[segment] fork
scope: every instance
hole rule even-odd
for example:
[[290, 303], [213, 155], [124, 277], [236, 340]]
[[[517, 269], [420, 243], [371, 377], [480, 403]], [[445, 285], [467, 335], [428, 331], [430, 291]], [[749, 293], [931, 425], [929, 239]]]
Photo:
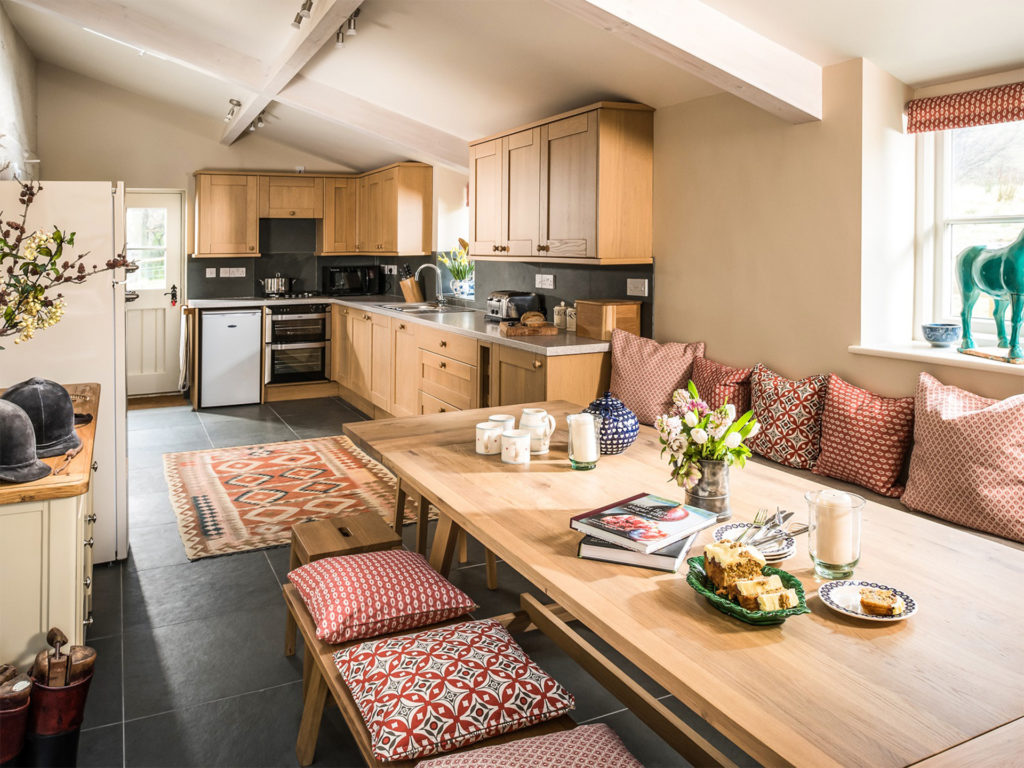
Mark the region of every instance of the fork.
[[750, 534], [754, 532], [755, 528], [761, 529], [767, 521], [769, 514], [769, 510], [766, 508], [760, 508], [755, 516], [751, 526], [744, 530], [737, 539], [737, 543], [742, 543]]

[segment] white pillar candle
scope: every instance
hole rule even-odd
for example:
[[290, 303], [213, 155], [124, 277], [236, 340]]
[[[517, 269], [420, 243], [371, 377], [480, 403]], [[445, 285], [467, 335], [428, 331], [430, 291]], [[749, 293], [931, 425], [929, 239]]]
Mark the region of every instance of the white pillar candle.
[[828, 489], [820, 492], [817, 496], [815, 504], [817, 527], [816, 533], [817, 559], [826, 563], [837, 565], [852, 563], [858, 558], [859, 554], [857, 550], [854, 502], [852, 495], [841, 491]]
[[589, 463], [598, 461], [598, 444], [593, 415], [585, 413], [569, 416], [570, 436], [572, 444], [571, 458], [578, 462]]

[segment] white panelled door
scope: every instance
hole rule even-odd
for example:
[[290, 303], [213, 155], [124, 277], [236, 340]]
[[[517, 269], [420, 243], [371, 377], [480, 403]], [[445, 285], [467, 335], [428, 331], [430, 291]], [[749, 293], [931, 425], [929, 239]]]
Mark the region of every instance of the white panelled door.
[[[128, 275], [126, 287], [126, 348], [127, 392], [128, 396], [174, 392], [178, 390], [180, 371], [181, 306], [183, 281], [183, 211], [184, 192], [173, 191], [129, 191], [126, 195], [125, 229], [127, 258], [137, 262], [141, 268]], [[133, 294], [138, 294], [138, 299], [130, 300]]]

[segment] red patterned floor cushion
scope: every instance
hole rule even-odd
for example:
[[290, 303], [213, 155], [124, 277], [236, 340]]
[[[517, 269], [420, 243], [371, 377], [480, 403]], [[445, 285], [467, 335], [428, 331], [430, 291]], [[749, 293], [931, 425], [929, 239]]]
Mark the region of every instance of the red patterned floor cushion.
[[315, 623], [318, 639], [332, 644], [415, 628], [465, 615], [476, 607], [472, 599], [431, 568], [423, 556], [402, 549], [319, 559], [292, 571], [287, 576], [299, 592]]
[[428, 630], [413, 634], [376, 640], [338, 651], [333, 658], [368, 728], [373, 754], [383, 762], [416, 758], [448, 751], [495, 735], [517, 730], [561, 716], [574, 708], [573, 696], [531, 661], [499, 622], [485, 619]]
[[830, 374], [822, 419], [820, 453], [812, 472], [856, 484], [886, 496], [897, 497], [904, 491], [898, 481], [911, 444], [914, 407], [914, 397], [886, 398], [852, 385], [834, 374]]
[[567, 731], [543, 735], [419, 762], [415, 768], [643, 768], [642, 764], [632, 756], [612, 729], [603, 723], [581, 726]]
[[704, 357], [698, 357], [694, 362], [691, 377], [702, 399], [713, 409], [717, 409], [728, 402], [733, 404], [740, 415], [750, 410], [750, 378], [753, 368], [733, 368]]
[[914, 439], [906, 491], [901, 500], [908, 507], [955, 523], [1024, 543], [1024, 394], [999, 401], [982, 397], [953, 386], [946, 386], [927, 373], [921, 373], [916, 396]]
[[797, 468], [810, 469], [818, 457], [820, 442], [821, 418], [824, 406], [827, 383], [826, 375], [817, 375], [798, 380], [791, 380], [777, 374], [761, 364], [757, 364], [751, 375], [751, 395], [753, 412], [760, 426], [760, 431], [747, 442], [752, 451], [779, 463]]
[[704, 355], [704, 342], [690, 343], [661, 343], [615, 328], [611, 337], [612, 365], [610, 391], [635, 413], [642, 424], [652, 425], [657, 417], [670, 411], [672, 394], [677, 389], [685, 387], [690, 379], [694, 360]]

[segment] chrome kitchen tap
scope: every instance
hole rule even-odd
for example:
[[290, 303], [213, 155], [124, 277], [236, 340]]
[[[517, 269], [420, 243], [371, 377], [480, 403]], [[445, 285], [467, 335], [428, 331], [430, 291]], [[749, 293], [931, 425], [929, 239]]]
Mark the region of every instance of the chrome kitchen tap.
[[443, 294], [442, 284], [443, 276], [441, 271], [437, 265], [432, 263], [425, 263], [417, 269], [414, 277], [418, 280], [421, 272], [428, 267], [434, 269], [437, 273], [435, 285], [436, 299], [438, 306], [444, 306], [447, 302]]

